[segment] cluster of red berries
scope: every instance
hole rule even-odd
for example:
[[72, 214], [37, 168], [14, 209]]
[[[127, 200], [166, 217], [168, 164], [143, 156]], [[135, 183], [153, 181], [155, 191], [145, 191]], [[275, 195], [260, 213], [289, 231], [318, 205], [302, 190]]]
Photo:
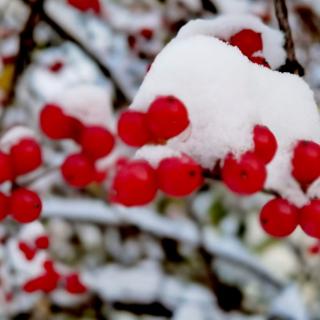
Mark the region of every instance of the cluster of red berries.
[[44, 133], [50, 138], [54, 140], [67, 139], [72, 139], [81, 146], [81, 152], [74, 154], [68, 156], [65, 160], [61, 167], [61, 173], [66, 182], [73, 187], [82, 188], [95, 181], [100, 181], [104, 175], [96, 170], [95, 162], [99, 159], [108, 155], [113, 150], [115, 143], [114, 137], [110, 131], [100, 126], [86, 126], [77, 119], [65, 114], [59, 105], [48, 104], [43, 107], [40, 116], [40, 125]]
[[61, 275], [56, 269], [54, 263], [50, 260], [44, 262], [43, 266], [44, 270], [42, 274], [37, 277], [30, 280], [25, 283], [23, 287], [23, 290], [28, 293], [41, 292], [48, 294], [52, 292], [58, 288], [63, 288], [71, 294], [83, 294], [87, 292], [86, 286], [82, 283], [78, 274], [76, 273], [72, 273], [65, 276]]
[[[12, 182], [12, 186], [17, 186], [16, 179], [23, 175], [31, 172], [38, 168], [42, 163], [42, 154], [40, 146], [37, 141], [31, 138], [23, 138], [11, 147], [8, 154], [0, 151], [0, 183], [8, 182], [8, 181]], [[41, 213], [42, 205], [41, 200], [38, 195], [34, 192], [25, 188], [13, 187], [10, 196], [0, 192], [0, 221], [9, 216], [18, 222], [23, 223], [28, 223], [37, 219]]]
[[[298, 208], [291, 204], [286, 200], [280, 198], [276, 198], [267, 203], [263, 208], [261, 212], [260, 219], [262, 226], [266, 232], [275, 237], [284, 237], [290, 235], [296, 228], [299, 225], [306, 234], [312, 237], [320, 238], [320, 199], [312, 199], [308, 204], [301, 208]], [[300, 185], [302, 190], [307, 190], [308, 186], [320, 176], [320, 145], [311, 141], [299, 141], [294, 148], [292, 158], [292, 175]]]
[[242, 53], [249, 58], [249, 60], [260, 65], [270, 68], [270, 66], [264, 57], [260, 53], [263, 49], [263, 42], [261, 34], [250, 29], [244, 29], [230, 37], [228, 43], [239, 48]]
[[166, 158], [161, 161], [155, 170], [148, 162], [141, 160], [135, 160], [122, 165], [119, 169], [113, 181], [113, 194], [111, 198], [112, 202], [117, 202], [127, 206], [135, 206], [144, 205], [151, 202], [156, 195], [158, 189], [170, 196], [177, 197], [181, 197], [188, 196], [201, 186], [203, 181], [202, 169], [192, 158], [185, 156]]
[[130, 110], [122, 113], [118, 122], [118, 134], [123, 141], [130, 146], [135, 147], [140, 147], [148, 143], [162, 143], [171, 138], [175, 137], [187, 128], [189, 124], [188, 112], [184, 104], [178, 99], [172, 96], [160, 96], [153, 101], [149, 107], [147, 112], [132, 111]]
[[101, 9], [100, 0], [67, 0], [68, 4], [74, 7], [82, 12], [86, 12], [90, 11], [97, 15], [100, 15], [101, 11]]
[[33, 259], [38, 251], [39, 250], [46, 250], [48, 249], [50, 244], [48, 235], [42, 235], [38, 237], [33, 242], [21, 241], [18, 244], [20, 250], [24, 255], [27, 260], [33, 260]]

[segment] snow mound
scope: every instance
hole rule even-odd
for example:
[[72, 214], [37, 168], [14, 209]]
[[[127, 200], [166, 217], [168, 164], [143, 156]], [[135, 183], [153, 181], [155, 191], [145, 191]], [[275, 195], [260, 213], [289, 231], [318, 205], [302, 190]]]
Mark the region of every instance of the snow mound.
[[320, 143], [320, 118], [312, 92], [304, 80], [294, 75], [277, 72], [250, 62], [239, 50], [212, 36], [209, 31], [211, 27], [216, 25], [215, 21], [198, 21], [187, 24], [175, 39], [170, 42], [157, 57], [140, 88], [130, 108], [145, 112], [156, 97], [164, 95], [172, 95], [183, 101], [188, 110], [191, 126], [184, 132], [167, 142], [166, 147], [146, 146], [137, 152], [137, 157], [149, 159], [153, 165], [170, 154], [181, 152], [190, 156], [205, 168], [212, 169], [218, 159], [223, 159], [230, 151], [237, 156], [253, 147], [253, 139], [252, 132], [255, 125], [259, 124], [267, 126], [276, 136], [279, 146], [277, 154], [268, 167], [268, 178], [265, 187], [276, 191], [300, 207], [308, 201], [307, 197], [301, 190], [298, 184], [291, 176], [291, 158], [292, 150], [297, 140], [311, 140]]

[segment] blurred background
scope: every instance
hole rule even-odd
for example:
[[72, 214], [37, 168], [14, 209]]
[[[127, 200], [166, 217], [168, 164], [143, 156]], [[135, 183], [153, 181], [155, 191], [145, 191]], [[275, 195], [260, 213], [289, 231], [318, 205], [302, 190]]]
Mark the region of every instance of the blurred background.
[[[259, 17], [268, 25], [278, 28], [272, 0], [254, 0], [0, 0], [0, 117], [1, 135], [13, 128], [28, 128], [34, 131], [42, 143], [45, 165], [43, 169], [25, 178], [42, 197], [44, 206], [41, 220], [24, 226], [8, 221], [0, 223], [0, 319], [57, 319], [165, 320], [242, 320], [291, 320], [320, 319], [320, 243], [305, 236], [298, 230], [286, 240], [272, 239], [262, 231], [257, 217], [261, 204], [265, 202], [265, 195], [242, 198], [234, 196], [218, 183], [204, 186], [198, 193], [186, 199], [173, 199], [160, 195], [151, 206], [130, 209], [106, 203], [104, 191], [109, 183], [106, 178], [123, 159], [133, 154], [134, 150], [119, 144], [110, 157], [99, 162], [100, 181], [82, 190], [74, 190], [65, 185], [56, 169], [65, 157], [77, 147], [71, 141], [51, 142], [41, 134], [38, 122], [39, 113], [44, 104], [53, 101], [74, 105], [83, 115], [94, 121], [99, 119], [114, 131], [119, 112], [130, 104], [154, 58], [186, 22], [199, 17], [209, 18], [226, 13], [248, 13]], [[314, 91], [318, 103], [320, 103], [320, 0], [287, 0], [291, 26], [296, 49], [297, 59], [305, 69], [305, 79]], [[52, 260], [59, 273], [69, 275], [69, 279], [50, 292], [27, 292], [24, 284], [42, 268], [43, 260]], [[33, 253], [20, 247], [22, 243], [40, 238], [45, 241], [42, 252]]]

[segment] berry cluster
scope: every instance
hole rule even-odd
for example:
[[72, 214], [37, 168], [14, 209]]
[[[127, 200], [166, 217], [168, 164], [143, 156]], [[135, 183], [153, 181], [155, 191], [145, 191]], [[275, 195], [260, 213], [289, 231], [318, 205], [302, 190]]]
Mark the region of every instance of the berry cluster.
[[86, 12], [90, 11], [97, 15], [100, 15], [101, 11], [101, 9], [100, 0], [67, 0], [68, 4], [74, 7], [82, 12]]
[[24, 284], [23, 289], [26, 293], [42, 292], [47, 294], [51, 293], [58, 288], [64, 288], [68, 293], [73, 294], [83, 294], [87, 292], [87, 288], [81, 281], [78, 273], [72, 273], [65, 275], [60, 274], [57, 270], [52, 260], [46, 260], [43, 265], [43, 272], [38, 276], [29, 280]]
[[257, 64], [270, 68], [268, 63], [265, 58], [260, 54], [263, 49], [263, 42], [261, 34], [250, 29], [244, 29], [239, 32], [231, 36], [228, 42], [233, 46], [238, 47], [243, 54], [249, 58], [249, 60]]
[[[295, 229], [299, 225], [306, 234], [312, 237], [320, 238], [320, 200], [316, 199], [311, 200], [308, 204], [301, 208], [297, 208], [286, 200], [280, 198], [276, 198], [267, 203], [262, 209], [260, 217], [261, 224], [265, 231], [271, 235], [277, 237], [284, 237], [290, 235]], [[320, 177], [320, 145], [311, 141], [298, 141], [293, 151], [292, 160], [292, 175], [300, 185], [302, 190], [307, 190], [310, 184]]]
[[27, 260], [33, 260], [33, 259], [39, 250], [46, 250], [48, 249], [50, 244], [48, 235], [42, 235], [34, 239], [36, 240], [31, 242], [24, 241], [20, 241], [18, 244], [20, 250], [24, 255]]
[[118, 124], [118, 134], [123, 141], [130, 146], [136, 147], [140, 147], [148, 143], [162, 143], [167, 140], [178, 135], [189, 126], [189, 121], [187, 109], [183, 103], [175, 97], [171, 96], [161, 96], [154, 100], [149, 107], [147, 112], [132, 111], [130, 110], [123, 113], [120, 117]]
[[0, 193], [0, 221], [9, 216], [19, 223], [28, 223], [37, 219], [40, 215], [42, 207], [41, 199], [39, 197], [36, 193], [26, 188], [19, 187], [16, 179], [23, 175], [31, 172], [41, 166], [42, 162], [42, 154], [40, 146], [36, 140], [29, 138], [24, 138], [11, 146], [8, 154], [0, 151], [0, 183], [4, 183], [10, 181], [12, 184], [12, 191], [9, 196], [1, 192]]
[[100, 126], [86, 126], [79, 120], [64, 113], [60, 106], [52, 104], [48, 104], [43, 107], [40, 116], [40, 125], [44, 133], [50, 138], [54, 140], [67, 139], [71, 139], [81, 146], [81, 152], [70, 155], [66, 158], [61, 167], [61, 172], [63, 177], [68, 184], [77, 188], [82, 188], [95, 181], [101, 179], [101, 174], [96, 170], [95, 161], [106, 156], [113, 150], [115, 143], [114, 136], [106, 129]]

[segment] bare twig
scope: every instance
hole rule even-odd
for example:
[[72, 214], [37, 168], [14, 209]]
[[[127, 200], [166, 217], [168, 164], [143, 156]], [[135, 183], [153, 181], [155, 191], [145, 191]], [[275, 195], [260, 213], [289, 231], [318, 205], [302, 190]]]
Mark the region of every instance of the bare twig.
[[278, 21], [280, 30], [285, 34], [285, 49], [287, 53], [287, 57], [286, 62], [280, 69], [280, 71], [287, 72], [295, 74], [302, 76], [304, 75], [304, 69], [298, 61], [296, 57], [294, 43], [290, 26], [288, 16], [288, 11], [285, 0], [274, 0], [274, 4], [276, 16]]

